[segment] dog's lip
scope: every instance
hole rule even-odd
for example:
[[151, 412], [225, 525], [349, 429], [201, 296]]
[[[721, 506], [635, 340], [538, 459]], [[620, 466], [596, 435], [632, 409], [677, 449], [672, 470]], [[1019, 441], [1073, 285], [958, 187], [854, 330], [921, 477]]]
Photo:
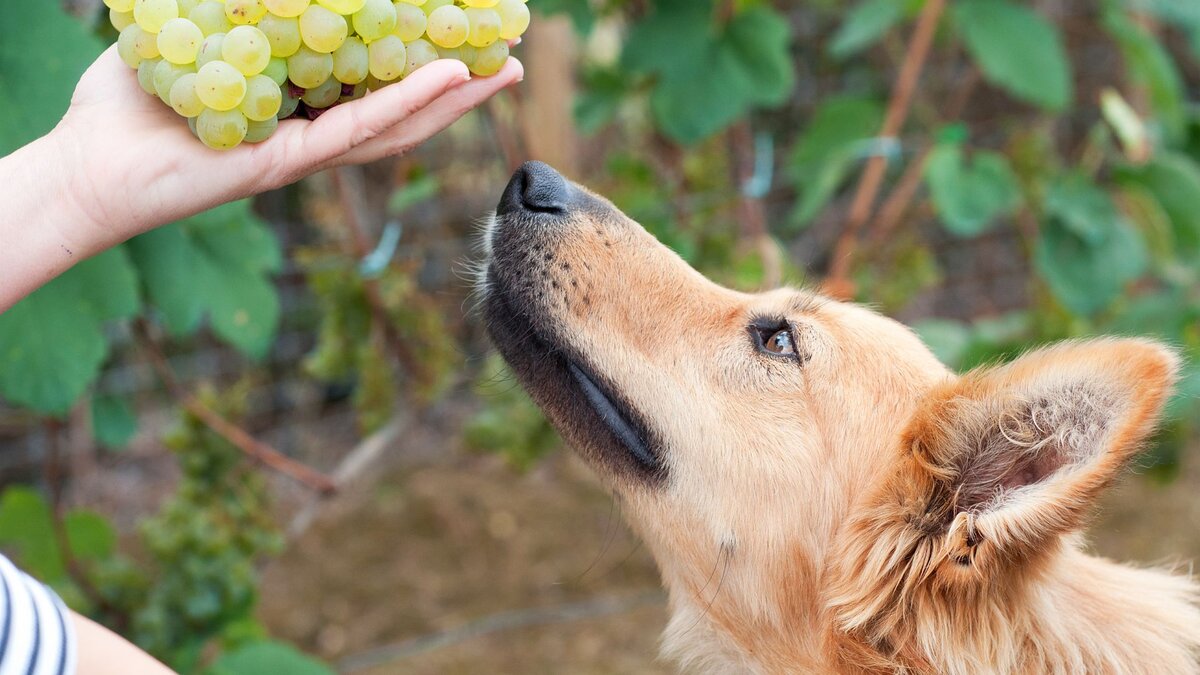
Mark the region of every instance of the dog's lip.
[[568, 369], [588, 402], [603, 422], [639, 462], [649, 466], [657, 464], [658, 460], [621, 410], [597, 383], [573, 361], [567, 358]]

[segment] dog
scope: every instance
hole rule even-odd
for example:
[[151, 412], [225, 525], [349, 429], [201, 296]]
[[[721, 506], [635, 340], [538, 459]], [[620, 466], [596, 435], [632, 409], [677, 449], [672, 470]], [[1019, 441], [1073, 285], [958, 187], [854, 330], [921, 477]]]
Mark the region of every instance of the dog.
[[598, 472], [656, 558], [671, 601], [662, 654], [690, 673], [1063, 673], [1200, 673], [1200, 593], [1189, 576], [1124, 566], [1086, 554], [1080, 533], [1098, 497], [1127, 467], [1153, 431], [1181, 366], [1176, 352], [1141, 338], [1064, 342], [960, 377], [949, 371], [909, 329], [868, 309], [792, 289], [747, 295], [711, 283], [606, 200], [539, 163], [527, 163], [513, 176], [486, 231], [481, 307], [490, 336], [520, 382], [571, 446]]

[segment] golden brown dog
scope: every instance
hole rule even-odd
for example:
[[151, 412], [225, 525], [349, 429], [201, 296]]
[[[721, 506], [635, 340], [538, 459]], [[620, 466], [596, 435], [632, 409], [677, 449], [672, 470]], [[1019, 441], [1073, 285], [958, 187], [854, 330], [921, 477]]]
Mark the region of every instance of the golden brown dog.
[[1200, 673], [1200, 612], [1196, 585], [1187, 577], [1119, 565], [1085, 554], [1078, 534], [1099, 494], [1120, 474], [1152, 431], [1177, 373], [1175, 353], [1152, 342], [1127, 339], [1067, 343], [1031, 353], [1009, 364], [956, 377], [904, 326], [860, 307], [789, 289], [754, 295], [725, 290], [704, 278], [605, 200], [569, 182], [543, 164], [530, 163], [514, 175], [487, 234], [484, 311], [493, 339], [526, 388], [565, 437], [603, 476], [654, 553], [669, 593], [672, 613], [663, 652], [689, 670], [725, 673]]

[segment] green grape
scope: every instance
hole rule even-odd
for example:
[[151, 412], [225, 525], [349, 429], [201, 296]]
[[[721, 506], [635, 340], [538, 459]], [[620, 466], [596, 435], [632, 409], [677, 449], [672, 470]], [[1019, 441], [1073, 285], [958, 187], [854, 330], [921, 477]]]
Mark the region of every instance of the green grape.
[[163, 25], [157, 37], [157, 47], [164, 59], [175, 64], [187, 64], [195, 62], [204, 35], [199, 27], [188, 19], [182, 18], [176, 18], [170, 20]]
[[156, 59], [162, 57], [157, 46], [157, 35], [141, 29], [134, 37], [133, 46], [138, 55], [144, 59]]
[[286, 119], [292, 116], [298, 108], [300, 101], [300, 97], [294, 97], [286, 91], [284, 91], [280, 110], [277, 114], [277, 119]]
[[287, 63], [284, 58], [272, 58], [264, 70], [262, 74], [273, 80], [278, 86], [283, 87], [288, 78], [288, 72]]
[[407, 49], [405, 43], [394, 35], [389, 35], [368, 45], [368, 52], [369, 72], [380, 80], [386, 81], [400, 78], [404, 73], [407, 66]]
[[352, 16], [352, 24], [355, 32], [367, 43], [377, 40], [391, 33], [396, 28], [397, 16], [396, 10], [391, 0], [366, 0], [364, 6]]
[[318, 86], [327, 80], [332, 73], [333, 65], [333, 58], [330, 54], [318, 53], [303, 45], [296, 53], [287, 59], [290, 80], [299, 87], [306, 89]]
[[268, 38], [257, 26], [236, 26], [225, 36], [222, 47], [222, 60], [232, 65], [247, 77], [261, 73], [271, 59], [271, 47]]
[[312, 5], [299, 17], [299, 27], [304, 44], [312, 50], [323, 53], [331, 53], [341, 46], [349, 32], [347, 21], [343, 16], [320, 5]]
[[134, 25], [136, 21], [133, 15], [132, 11], [122, 12], [113, 9], [109, 9], [109, 20], [114, 29], [120, 32], [129, 26]]
[[[333, 53], [333, 76], [339, 81], [346, 84], [356, 85], [364, 81], [369, 73], [369, 52], [368, 48], [361, 39], [352, 35], [340, 48]], [[401, 50], [404, 45], [401, 41]], [[403, 68], [403, 58], [401, 62]]]
[[352, 91], [349, 95], [345, 94], [344, 89], [342, 96], [339, 96], [338, 103], [344, 103], [362, 98], [367, 92], [369, 90], [365, 81], [355, 85]]
[[272, 56], [285, 58], [295, 53], [302, 43], [298, 20], [294, 18], [284, 18], [269, 13], [259, 22], [258, 27], [266, 36], [270, 43]]
[[469, 67], [472, 73], [479, 76], [490, 76], [500, 71], [506, 63], [509, 56], [509, 48], [506, 41], [498, 41], [489, 46], [478, 50], [478, 54], [474, 61]]
[[267, 12], [262, 0], [225, 0], [225, 14], [229, 21], [237, 25], [248, 25], [255, 24], [263, 18]]
[[456, 48], [437, 48], [438, 58], [443, 59], [452, 59], [460, 61], [469, 67], [477, 57], [478, 49], [471, 45], [466, 43]]
[[397, 16], [397, 22], [393, 34], [407, 43], [420, 38], [424, 35], [427, 25], [427, 17], [420, 7], [404, 2], [396, 2], [394, 6]]
[[239, 107], [240, 111], [250, 120], [259, 122], [275, 118], [279, 111], [282, 103], [282, 93], [279, 85], [269, 78], [263, 75], [255, 75], [247, 79], [247, 88], [245, 96]]
[[187, 17], [188, 15], [202, 0], [177, 0], [177, 4], [179, 8], [179, 13], [180, 17]]
[[437, 9], [441, 7], [454, 4], [454, 0], [426, 0], [420, 7], [427, 16]]
[[144, 58], [138, 53], [137, 44], [139, 38], [144, 32], [137, 24], [128, 26], [120, 32], [117, 42], [118, 54], [125, 64], [132, 68], [137, 68]]
[[331, 77], [325, 82], [314, 88], [307, 89], [301, 100], [307, 105], [312, 108], [321, 109], [329, 107], [336, 103], [341, 94], [342, 83]]
[[201, 45], [195, 61], [197, 68], [200, 68], [212, 61], [221, 59], [226, 33], [215, 33], [205, 38]]
[[432, 44], [423, 39], [419, 39], [414, 41], [406, 43], [407, 61], [403, 76], [406, 77], [421, 67], [438, 59], [438, 53]]
[[170, 92], [176, 81], [186, 74], [195, 73], [194, 67], [190, 65], [180, 65], [172, 63], [164, 59], [155, 66], [153, 81], [155, 92], [161, 100], [170, 105]]
[[151, 33], [157, 33], [167, 21], [179, 17], [178, 6], [174, 0], [136, 0], [133, 10], [136, 22], [145, 30]]
[[248, 127], [248, 121], [242, 113], [236, 110], [220, 111], [206, 108], [197, 118], [196, 129], [199, 139], [211, 148], [220, 150], [233, 148], [240, 144], [247, 135]]
[[419, 7], [426, 4], [426, 0], [396, 0], [396, 4], [402, 3], [411, 5]]
[[499, 0], [495, 7], [495, 11], [500, 15], [501, 25], [499, 37], [503, 40], [513, 40], [523, 35], [530, 25], [530, 11], [523, 0]]
[[242, 101], [246, 93], [246, 78], [233, 66], [223, 61], [213, 60], [199, 69], [196, 84], [197, 94], [206, 106], [217, 111], [228, 111], [237, 107]]
[[161, 59], [145, 59], [139, 65], [137, 69], [137, 76], [138, 82], [142, 89], [148, 94], [156, 96], [157, 93], [154, 87], [154, 70]]
[[429, 14], [426, 33], [430, 41], [437, 46], [452, 48], [457, 47], [466, 41], [469, 30], [469, 21], [464, 10], [452, 4], [439, 7]]
[[132, 12], [135, 4], [135, 0], [104, 0], [104, 5], [110, 9], [119, 12]]
[[168, 99], [171, 106], [179, 115], [188, 118], [195, 118], [206, 108], [196, 93], [196, 83], [197, 75], [193, 73], [187, 73], [176, 79], [169, 92]]
[[469, 8], [489, 8], [493, 7], [497, 4], [498, 0], [461, 0], [462, 4]]
[[232, 29], [233, 25], [225, 14], [225, 8], [223, 4], [214, 0], [207, 0], [197, 5], [189, 14], [188, 18], [200, 28], [206, 37], [218, 33], [225, 33]]
[[495, 10], [486, 8], [469, 8], [465, 10], [469, 22], [469, 30], [466, 42], [475, 47], [485, 47], [496, 41], [499, 37], [501, 26], [501, 17]]
[[364, 83], [369, 91], [377, 91], [400, 80], [395, 80], [385, 81], [377, 78], [372, 75], [369, 75]]
[[259, 143], [265, 141], [275, 132], [278, 127], [279, 121], [274, 116], [266, 120], [260, 121], [249, 120], [247, 126], [247, 132], [243, 141], [252, 144]]
[[270, 13], [280, 17], [289, 18], [294, 18], [300, 16], [310, 5], [311, 0], [263, 0], [264, 4]]
[[348, 16], [357, 12], [363, 8], [365, 4], [365, 0], [316, 0], [317, 3], [339, 14]]

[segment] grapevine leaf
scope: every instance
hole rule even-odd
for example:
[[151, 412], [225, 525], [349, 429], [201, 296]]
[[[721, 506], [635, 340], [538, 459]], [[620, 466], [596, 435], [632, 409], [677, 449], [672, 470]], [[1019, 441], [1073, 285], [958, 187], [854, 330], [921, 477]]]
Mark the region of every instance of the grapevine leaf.
[[933, 204], [945, 228], [953, 234], [963, 237], [975, 236], [986, 230], [998, 217], [1012, 212], [1020, 204], [1020, 192], [1017, 179], [1005, 157], [997, 152], [978, 151], [967, 161], [962, 145], [955, 143], [943, 143], [930, 154], [925, 176], [930, 188]]
[[1185, 155], [1170, 153], [1161, 153], [1145, 165], [1124, 167], [1118, 174], [1118, 178], [1122, 183], [1143, 187], [1155, 198], [1171, 222], [1171, 234], [1174, 241], [1173, 250], [1188, 260], [1196, 260], [1200, 255], [1200, 209], [1196, 208], [1200, 201], [1200, 165]]
[[827, 100], [815, 112], [796, 145], [790, 157], [789, 170], [802, 198], [791, 220], [798, 225], [807, 224], [830, 200], [849, 175], [854, 164], [861, 155], [863, 144], [878, 133], [883, 120], [883, 107], [876, 99], [856, 96], [839, 96]]
[[84, 29], [82, 24], [65, 13], [58, 2], [32, 2], [0, 1], [0, 157], [51, 130], [66, 110], [76, 81], [102, 49], [101, 43]]
[[1135, 81], [1145, 86], [1149, 93], [1151, 106], [1162, 125], [1168, 140], [1175, 142], [1183, 137], [1186, 124], [1184, 83], [1172, 57], [1165, 47], [1143, 28], [1137, 25], [1122, 12], [1111, 9], [1105, 13], [1104, 22], [1109, 32], [1115, 37], [1124, 57], [1130, 74]]
[[1063, 110], [1073, 98], [1070, 68], [1061, 37], [1056, 27], [1032, 10], [1005, 0], [966, 0], [956, 6], [954, 18], [967, 48], [987, 79], [1020, 99], [1053, 111]]
[[266, 641], [248, 645], [224, 654], [214, 662], [207, 675], [261, 675], [265, 673], [286, 673], [290, 675], [334, 675], [334, 670], [288, 645], [277, 642]]
[[900, 0], [862, 0], [847, 16], [834, 36], [828, 49], [830, 54], [836, 58], [843, 59], [854, 55], [872, 45], [899, 21], [904, 15], [904, 3]]
[[137, 418], [127, 402], [123, 398], [107, 396], [96, 396], [92, 402], [92, 419], [93, 433], [97, 442], [102, 446], [109, 449], [118, 449], [127, 445], [137, 432]]
[[142, 235], [129, 242], [132, 257], [142, 275], [150, 302], [159, 310], [169, 331], [179, 336], [195, 331], [204, 315], [208, 315], [215, 333], [248, 356], [259, 358], [265, 355], [273, 340], [279, 318], [279, 301], [269, 275], [280, 268], [281, 255], [278, 243], [267, 228], [251, 213], [248, 202], [236, 202], [209, 211], [172, 225]]
[[96, 377], [110, 347], [102, 329], [105, 322], [132, 316], [139, 308], [136, 275], [124, 248], [116, 248], [81, 263], [24, 299], [0, 316], [0, 395], [12, 402], [48, 414], [64, 414]]
[[1109, 234], [1113, 222], [1119, 219], [1116, 208], [1108, 194], [1099, 188], [1085, 175], [1078, 173], [1070, 173], [1053, 181], [1047, 191], [1044, 208], [1061, 220], [1063, 225], [1070, 229], [1077, 236], [1089, 243], [1095, 245], [1102, 244]]
[[0, 543], [15, 550], [19, 562], [25, 571], [45, 582], [52, 582], [65, 576], [66, 571], [57, 546], [50, 508], [38, 492], [26, 486], [14, 486], [7, 489], [0, 498]]

